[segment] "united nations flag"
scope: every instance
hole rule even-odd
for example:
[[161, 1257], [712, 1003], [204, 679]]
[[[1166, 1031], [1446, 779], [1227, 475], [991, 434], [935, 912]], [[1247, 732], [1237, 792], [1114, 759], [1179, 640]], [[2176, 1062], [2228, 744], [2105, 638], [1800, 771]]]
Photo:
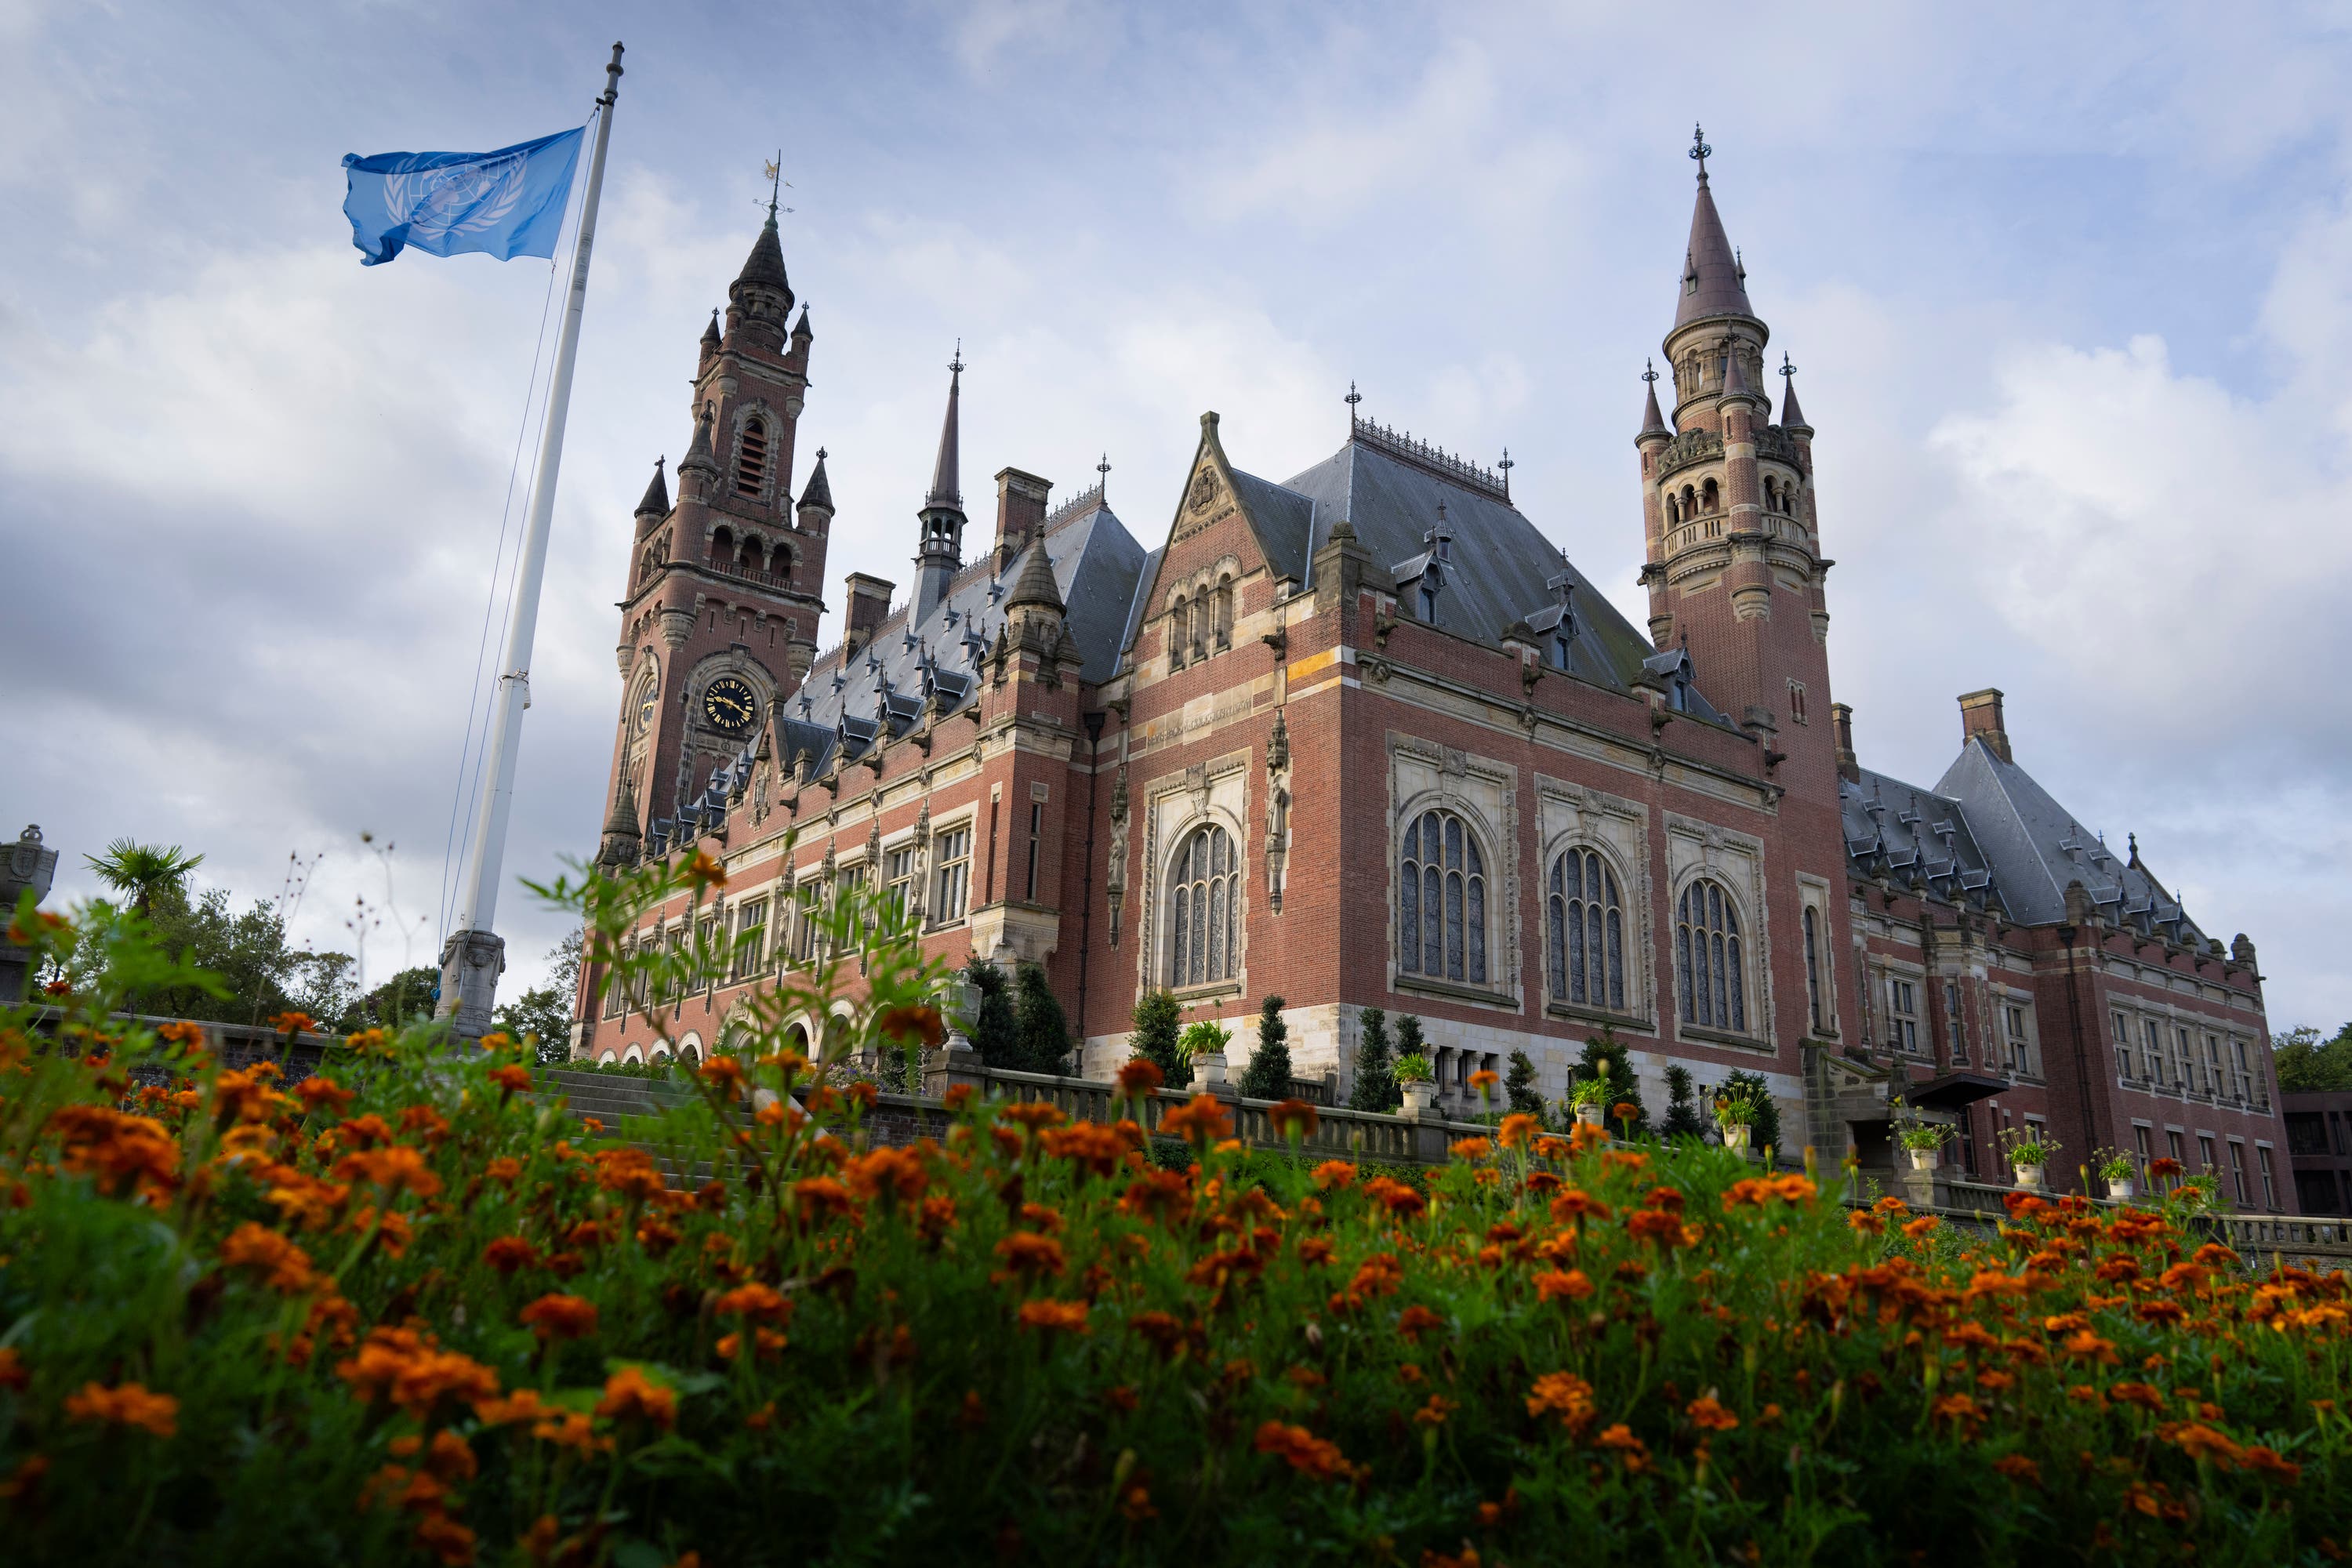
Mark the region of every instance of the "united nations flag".
[[462, 252], [484, 252], [504, 260], [519, 256], [552, 258], [585, 129], [576, 129], [488, 153], [399, 153], [343, 158], [349, 186], [344, 207], [365, 266], [390, 261], [408, 246], [442, 258]]

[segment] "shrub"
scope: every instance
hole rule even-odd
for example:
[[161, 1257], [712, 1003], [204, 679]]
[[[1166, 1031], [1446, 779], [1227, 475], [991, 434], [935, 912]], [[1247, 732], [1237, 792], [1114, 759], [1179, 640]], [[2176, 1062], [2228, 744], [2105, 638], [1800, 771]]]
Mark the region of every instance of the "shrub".
[[1071, 1032], [1064, 1010], [1053, 992], [1046, 972], [1041, 965], [1025, 962], [1019, 969], [1015, 1064], [1027, 1071], [1046, 1074], [1064, 1073], [1071, 1046]]
[[1360, 1040], [1349, 1105], [1354, 1110], [1382, 1113], [1394, 1110], [1402, 1101], [1392, 1073], [1392, 1055], [1385, 1012], [1378, 1007], [1365, 1007], [1360, 1017]]
[[1257, 1026], [1257, 1044], [1240, 1080], [1239, 1090], [1245, 1097], [1274, 1100], [1289, 1098], [1292, 1068], [1286, 1043], [1286, 1025], [1281, 1015], [1285, 999], [1272, 994], [1264, 999]]
[[1637, 1134], [1648, 1131], [1647, 1115], [1627, 1047], [1614, 1036], [1613, 1029], [1604, 1026], [1601, 1033], [1589, 1038], [1580, 1055], [1579, 1079], [1587, 1082], [1597, 1080], [1607, 1085], [1606, 1095], [1596, 1102], [1602, 1105], [1605, 1123], [1622, 1131], [1615, 1108], [1629, 1104], [1634, 1108], [1631, 1131]]
[[1524, 1049], [1514, 1049], [1510, 1054], [1504, 1085], [1508, 1110], [1512, 1112], [1533, 1115], [1542, 1121], [1546, 1119], [1546, 1105], [1537, 1088], [1537, 1068]]
[[[784, 1021], [810, 1005], [793, 975], [655, 1134], [664, 1160], [624, 1141], [569, 1138], [512, 1048], [453, 1058], [425, 1031], [359, 1038], [316, 1084], [220, 1069], [191, 1044], [115, 1016], [110, 973], [77, 973], [55, 1037], [35, 1039], [28, 1010], [0, 1017], [0, 1500], [12, 1561], [273, 1563], [1034, 1561], [1190, 1563], [1634, 1560], [2309, 1563], [2339, 1552], [2352, 1476], [2347, 1282], [2200, 1247], [2190, 1215], [2014, 1195], [2000, 1233], [1958, 1233], [1889, 1201], [1851, 1214], [1805, 1174], [1762, 1176], [1724, 1150], [1500, 1131], [1422, 1179], [1230, 1146], [1215, 1100], [1161, 1099], [1161, 1129], [1066, 1124], [1052, 1106], [960, 1100], [934, 1142], [890, 1147], [837, 1068], [935, 998], [945, 975], [886, 945], [826, 1062], [782, 1058]], [[577, 889], [602, 963], [670, 873], [656, 868], [614, 892]], [[746, 1113], [745, 1088], [796, 1094], [810, 1114]], [[170, 965], [108, 937], [129, 973]]]
[[1793, 1153], [1783, 1145], [1778, 1107], [1767, 1080], [1761, 1075], [1736, 1068], [1727, 1074], [1719, 1093], [1747, 1100], [1751, 1108], [1751, 1147], [1759, 1151], [1769, 1148], [1774, 1151], [1776, 1160]]
[[1669, 1104], [1661, 1129], [1663, 1135], [1669, 1139], [1704, 1136], [1705, 1126], [1695, 1103], [1695, 1082], [1689, 1069], [1679, 1064], [1668, 1064], [1664, 1072], [1669, 1096]]
[[987, 960], [973, 959], [963, 972], [966, 982], [978, 993], [978, 1002], [969, 1036], [974, 1049], [985, 1064], [992, 1068], [1028, 1070], [1023, 1058], [1018, 1020], [1003, 972]]
[[1164, 989], [1148, 989], [1140, 994], [1131, 1015], [1130, 1055], [1150, 1060], [1161, 1070], [1165, 1083], [1179, 1087], [1190, 1079], [1183, 1069], [1179, 1045], [1182, 1012], [1172, 994]]

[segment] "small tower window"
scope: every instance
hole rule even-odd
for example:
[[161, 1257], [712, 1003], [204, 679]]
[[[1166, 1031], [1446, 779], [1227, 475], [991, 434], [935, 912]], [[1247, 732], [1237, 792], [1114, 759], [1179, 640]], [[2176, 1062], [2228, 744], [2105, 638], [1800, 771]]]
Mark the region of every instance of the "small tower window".
[[741, 432], [735, 489], [741, 495], [757, 499], [763, 491], [768, 462], [768, 433], [763, 419], [753, 417], [746, 422]]
[[735, 552], [735, 541], [731, 531], [722, 525], [713, 532], [709, 548], [709, 558], [723, 567], [733, 563]]
[[1183, 668], [1185, 661], [1185, 646], [1190, 635], [1190, 617], [1187, 603], [1180, 594], [1171, 605], [1168, 636], [1170, 667], [1172, 670]]
[[1700, 499], [1701, 510], [1706, 513], [1715, 513], [1719, 508], [1719, 491], [1717, 482], [1714, 478], [1704, 480]]

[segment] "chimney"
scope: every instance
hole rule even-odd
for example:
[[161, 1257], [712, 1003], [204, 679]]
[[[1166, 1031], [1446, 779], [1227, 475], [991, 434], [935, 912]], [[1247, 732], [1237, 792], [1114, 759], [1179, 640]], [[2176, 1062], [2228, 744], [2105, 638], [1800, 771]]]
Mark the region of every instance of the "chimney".
[[1009, 467], [994, 475], [999, 487], [996, 529], [997, 571], [1004, 571], [1031, 540], [1040, 532], [1046, 514], [1051, 481]]
[[1853, 710], [1849, 704], [1832, 702], [1832, 707], [1835, 733], [1837, 763], [1840, 776], [1849, 782], [1859, 783], [1861, 774], [1853, 732]]
[[845, 648], [852, 657], [865, 647], [887, 616], [895, 585], [889, 582], [866, 574], [854, 572], [845, 574], [845, 584], [848, 598]]
[[1963, 745], [1971, 738], [1981, 737], [1990, 751], [2004, 762], [2013, 761], [2003, 716], [2003, 693], [1996, 689], [1985, 689], [1958, 697], [1963, 724]]

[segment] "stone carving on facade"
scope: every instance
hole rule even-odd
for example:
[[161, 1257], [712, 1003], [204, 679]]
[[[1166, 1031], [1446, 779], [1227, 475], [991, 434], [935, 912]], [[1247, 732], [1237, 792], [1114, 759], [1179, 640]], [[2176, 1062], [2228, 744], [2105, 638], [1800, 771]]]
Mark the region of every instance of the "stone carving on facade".
[[1130, 820], [1128, 764], [1122, 763], [1117, 770], [1110, 806], [1111, 837], [1106, 882], [1110, 944], [1115, 948], [1118, 943], [1121, 912], [1126, 892]]
[[1277, 708], [1267, 745], [1266, 829], [1265, 849], [1270, 913], [1279, 916], [1282, 908], [1291, 796], [1287, 786], [1290, 779], [1290, 749], [1284, 712]]

